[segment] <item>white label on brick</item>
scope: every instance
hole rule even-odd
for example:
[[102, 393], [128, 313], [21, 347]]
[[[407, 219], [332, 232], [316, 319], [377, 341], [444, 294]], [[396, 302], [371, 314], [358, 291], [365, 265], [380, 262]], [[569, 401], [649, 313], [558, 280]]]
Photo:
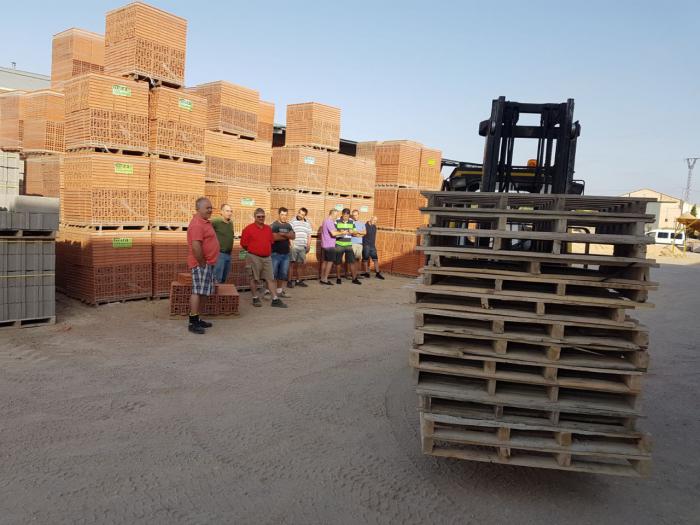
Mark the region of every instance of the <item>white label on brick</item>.
[[314, 165], [315, 163], [315, 157], [311, 156], [305, 156], [304, 158], [304, 162], [305, 164]]

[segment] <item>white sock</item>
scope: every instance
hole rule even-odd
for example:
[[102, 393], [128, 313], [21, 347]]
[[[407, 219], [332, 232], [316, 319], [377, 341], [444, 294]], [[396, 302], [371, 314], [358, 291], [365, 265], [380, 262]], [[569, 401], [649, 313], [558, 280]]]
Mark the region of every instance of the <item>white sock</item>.
[[282, 288], [277, 288], [276, 292], [278, 293], [276, 294], [280, 294], [282, 292]]

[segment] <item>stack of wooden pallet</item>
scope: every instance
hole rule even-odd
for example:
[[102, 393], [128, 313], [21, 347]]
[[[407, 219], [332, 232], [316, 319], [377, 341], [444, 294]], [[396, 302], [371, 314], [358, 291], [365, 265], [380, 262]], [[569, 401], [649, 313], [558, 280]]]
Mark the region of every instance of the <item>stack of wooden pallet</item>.
[[7, 151], [21, 151], [22, 147], [23, 131], [23, 119], [24, 91], [18, 90], [0, 94], [0, 149]]
[[401, 275], [416, 276], [423, 263], [422, 255], [415, 249], [420, 240], [415, 230], [427, 222], [418, 210], [427, 203], [420, 190], [440, 190], [442, 178], [440, 173], [441, 161], [441, 151], [425, 147], [415, 141], [405, 140], [394, 140], [381, 142], [374, 141], [357, 143], [357, 155], [364, 158], [371, 157], [376, 159], [376, 185], [374, 189], [374, 214], [377, 218], [378, 228], [384, 231], [387, 239], [384, 252], [379, 252], [381, 266], [384, 271]]
[[105, 36], [76, 28], [72, 28], [54, 35], [52, 42], [51, 85], [52, 89], [62, 89], [64, 82], [74, 77], [87, 73], [104, 73]]
[[292, 104], [287, 106], [285, 144], [289, 146], [309, 146], [331, 151], [338, 151], [340, 142], [340, 109], [315, 102]]
[[106, 16], [104, 72], [111, 75], [129, 77], [139, 80], [147, 80], [155, 85], [161, 85], [171, 87], [182, 87], [184, 83], [187, 23], [184, 19], [151, 6], [139, 2], [135, 2], [109, 12]]
[[416, 290], [416, 332], [409, 363], [417, 370], [422, 446], [425, 454], [507, 464], [631, 476], [646, 475], [650, 461], [650, 437], [636, 427], [642, 382], [648, 364], [648, 332], [631, 314], [634, 309], [648, 307], [647, 293], [657, 285], [648, 279], [654, 261], [645, 258], [644, 225], [654, 220], [644, 212], [650, 199], [632, 198], [448, 192], [427, 193], [429, 226], [420, 230], [424, 237], [422, 249], [429, 257], [422, 283]]

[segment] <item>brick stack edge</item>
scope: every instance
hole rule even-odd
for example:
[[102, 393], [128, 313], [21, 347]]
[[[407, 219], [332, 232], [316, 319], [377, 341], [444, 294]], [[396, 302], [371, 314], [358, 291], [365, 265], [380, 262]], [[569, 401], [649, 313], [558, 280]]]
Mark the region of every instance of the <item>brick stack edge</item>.
[[[216, 284], [215, 294], [206, 298], [203, 302], [201, 309], [202, 314], [210, 317], [215, 316], [222, 316], [237, 315], [239, 312], [239, 295], [234, 284]], [[192, 290], [191, 274], [187, 272], [177, 274], [177, 280], [172, 282], [170, 288], [170, 316], [186, 316], [189, 312], [189, 300]]]

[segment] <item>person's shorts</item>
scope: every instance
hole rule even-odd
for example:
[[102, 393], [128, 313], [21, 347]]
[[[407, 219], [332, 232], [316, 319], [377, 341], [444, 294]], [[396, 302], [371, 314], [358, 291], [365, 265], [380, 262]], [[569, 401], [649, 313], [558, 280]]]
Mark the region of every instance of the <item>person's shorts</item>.
[[249, 253], [248, 252], [246, 259], [254, 280], [259, 281], [273, 280], [273, 270], [271, 257], [262, 257]]
[[306, 247], [292, 247], [290, 252], [289, 257], [290, 262], [295, 263], [299, 263], [304, 264], [306, 257]]
[[282, 254], [273, 252], [271, 257], [272, 261], [272, 267], [274, 279], [282, 281], [286, 281], [288, 278], [288, 272], [290, 260], [290, 253], [284, 253]]
[[353, 245], [352, 243], [353, 254], [355, 261], [357, 261], [361, 260], [363, 252], [363, 245], [361, 244], [354, 243]]
[[215, 269], [214, 265], [207, 265], [203, 268], [198, 265], [191, 269], [192, 279], [192, 294], [208, 296], [214, 294], [215, 288]]
[[363, 261], [367, 261], [371, 259], [376, 261], [378, 259], [376, 247], [367, 245], [363, 245], [362, 258]]
[[352, 246], [340, 247], [336, 245], [336, 264], [343, 264], [343, 258], [345, 263], [351, 264], [355, 262], [354, 252]]
[[323, 257], [324, 261], [331, 262], [335, 262], [336, 260], [336, 248], [334, 247], [332, 248], [323, 248]]

